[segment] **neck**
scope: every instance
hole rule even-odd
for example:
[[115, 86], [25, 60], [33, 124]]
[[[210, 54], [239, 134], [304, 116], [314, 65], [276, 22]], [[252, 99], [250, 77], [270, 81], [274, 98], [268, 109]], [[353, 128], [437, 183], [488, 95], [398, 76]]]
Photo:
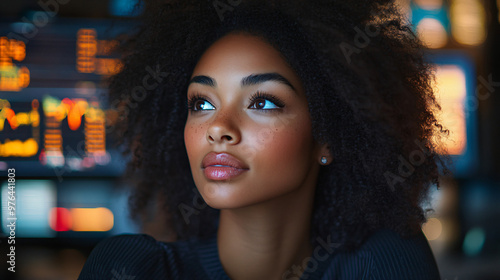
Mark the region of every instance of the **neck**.
[[282, 279], [284, 272], [299, 276], [303, 270], [304, 259], [312, 255], [312, 247], [310, 243], [310, 226], [314, 195], [314, 186], [304, 186], [292, 192], [273, 200], [246, 207], [235, 209], [221, 209], [217, 240], [220, 260], [226, 272], [230, 278], [239, 280], [248, 279]]

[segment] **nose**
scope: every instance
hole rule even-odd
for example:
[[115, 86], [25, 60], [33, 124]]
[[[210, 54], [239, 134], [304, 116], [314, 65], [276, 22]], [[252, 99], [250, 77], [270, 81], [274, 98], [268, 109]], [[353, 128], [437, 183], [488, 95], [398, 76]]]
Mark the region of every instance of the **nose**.
[[210, 125], [207, 130], [207, 141], [212, 144], [217, 144], [225, 142], [229, 144], [236, 144], [240, 142], [241, 138], [241, 133], [236, 123], [237, 118], [233, 115], [229, 114], [218, 114]]

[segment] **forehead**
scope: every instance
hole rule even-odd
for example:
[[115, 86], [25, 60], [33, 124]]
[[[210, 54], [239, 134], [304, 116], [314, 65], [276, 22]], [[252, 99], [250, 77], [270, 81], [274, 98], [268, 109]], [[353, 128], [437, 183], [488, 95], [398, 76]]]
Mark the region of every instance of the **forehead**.
[[269, 44], [259, 37], [246, 34], [236, 34], [232, 33], [225, 36], [217, 41], [207, 49], [198, 62], [191, 77], [198, 75], [210, 75], [217, 79], [228, 77], [228, 74], [234, 75], [237, 74], [245, 75], [259, 73], [276, 72], [300, 84], [300, 80], [296, 74], [279, 52]]

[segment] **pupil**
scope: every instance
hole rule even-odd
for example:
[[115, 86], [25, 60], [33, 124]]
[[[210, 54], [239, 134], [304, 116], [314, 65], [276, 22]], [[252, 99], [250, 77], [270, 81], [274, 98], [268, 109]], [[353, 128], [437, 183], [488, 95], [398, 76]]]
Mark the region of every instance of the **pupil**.
[[265, 106], [265, 101], [261, 100], [263, 101], [258, 102], [257, 104], [259, 108], [261, 108]]

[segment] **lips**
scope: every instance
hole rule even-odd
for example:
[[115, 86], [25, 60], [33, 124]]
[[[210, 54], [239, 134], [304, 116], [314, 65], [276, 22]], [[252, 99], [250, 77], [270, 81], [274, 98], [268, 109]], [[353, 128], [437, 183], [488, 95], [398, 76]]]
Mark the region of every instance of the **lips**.
[[207, 179], [214, 180], [227, 180], [232, 179], [245, 172], [249, 170], [247, 166], [243, 164], [240, 160], [233, 156], [229, 154], [225, 153], [219, 153], [211, 152], [206, 155], [202, 162], [202, 166], [204, 174]]
[[221, 153], [209, 152], [204, 158], [202, 162], [202, 168], [205, 168], [209, 166], [231, 167], [238, 169], [247, 169], [249, 168], [240, 161], [240, 160], [233, 156], [227, 153]]

